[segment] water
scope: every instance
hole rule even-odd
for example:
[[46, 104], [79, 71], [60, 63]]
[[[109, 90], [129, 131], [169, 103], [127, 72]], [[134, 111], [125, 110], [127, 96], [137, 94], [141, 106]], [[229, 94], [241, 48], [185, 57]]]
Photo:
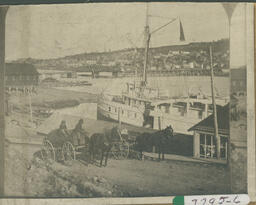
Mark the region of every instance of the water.
[[[170, 76], [166, 77], [148, 77], [149, 86], [161, 89], [167, 90], [170, 97], [178, 96], [187, 95], [189, 89], [191, 94], [192, 93], [196, 94], [200, 91], [207, 95], [211, 95], [211, 84], [210, 77], [202, 76]], [[94, 85], [90, 86], [84, 86], [62, 87], [57, 89], [72, 90], [82, 92], [86, 92], [96, 94], [103, 92], [108, 93], [115, 95], [119, 94], [126, 89], [126, 83], [129, 82], [134, 81], [134, 78], [130, 77], [118, 78], [100, 78], [92, 79], [89, 77], [83, 77], [79, 76], [77, 80], [86, 80]], [[214, 77], [216, 91], [220, 96], [229, 97], [229, 90], [230, 86], [228, 77]]]
[[91, 119], [97, 120], [97, 104], [95, 103], [81, 103], [81, 104], [77, 106], [64, 108], [55, 110], [55, 113], [67, 115], [71, 115], [76, 116], [83, 118], [85, 117]]

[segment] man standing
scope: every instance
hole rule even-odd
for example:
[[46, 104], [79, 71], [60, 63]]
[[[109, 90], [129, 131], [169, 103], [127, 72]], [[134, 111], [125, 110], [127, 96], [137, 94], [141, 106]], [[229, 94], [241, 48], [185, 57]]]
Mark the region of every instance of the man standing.
[[84, 139], [82, 137], [84, 136], [85, 138], [85, 134], [86, 134], [84, 129], [83, 128], [83, 119], [80, 119], [74, 129], [72, 133], [73, 141], [74, 145], [79, 145], [84, 144], [84, 140], [83, 142]]

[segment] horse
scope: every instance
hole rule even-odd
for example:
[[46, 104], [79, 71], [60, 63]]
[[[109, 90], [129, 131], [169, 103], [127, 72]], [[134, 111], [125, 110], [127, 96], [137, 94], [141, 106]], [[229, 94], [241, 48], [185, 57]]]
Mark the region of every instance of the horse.
[[96, 151], [100, 152], [101, 155], [100, 166], [102, 166], [103, 159], [105, 158], [105, 162], [104, 166], [107, 166], [107, 162], [109, 154], [110, 151], [115, 141], [120, 140], [120, 131], [117, 125], [110, 130], [105, 130], [104, 133], [95, 133], [90, 137], [89, 144], [90, 162], [94, 161]]
[[172, 126], [168, 126], [163, 130], [157, 131], [154, 133], [144, 133], [136, 137], [135, 145], [137, 149], [140, 153], [140, 157], [142, 160], [142, 153], [143, 151], [147, 151], [151, 149], [154, 147], [156, 148], [158, 153], [158, 157], [159, 161], [161, 160], [160, 157], [162, 153], [162, 160], [164, 160], [164, 155], [166, 151], [166, 147], [173, 137], [173, 131]]

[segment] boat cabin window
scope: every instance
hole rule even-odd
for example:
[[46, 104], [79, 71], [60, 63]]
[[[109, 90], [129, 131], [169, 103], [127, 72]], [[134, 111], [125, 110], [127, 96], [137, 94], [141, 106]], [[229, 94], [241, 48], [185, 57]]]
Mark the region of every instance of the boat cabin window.
[[201, 119], [203, 118], [203, 111], [201, 110], [199, 111], [198, 112], [198, 118]]
[[213, 111], [213, 106], [214, 105], [210, 104], [208, 106], [208, 111]]
[[[168, 103], [164, 103], [162, 104], [161, 104], [157, 106], [158, 108], [159, 109], [166, 113], [170, 113], [170, 104]], [[151, 105], [151, 109], [154, 109], [152, 107]]]
[[205, 110], [205, 104], [198, 102], [194, 102], [193, 104], [192, 102], [192, 106], [190, 103], [190, 107], [193, 109], [200, 110]]
[[173, 105], [173, 107], [186, 107], [186, 104], [188, 103], [184, 102], [174, 102]]

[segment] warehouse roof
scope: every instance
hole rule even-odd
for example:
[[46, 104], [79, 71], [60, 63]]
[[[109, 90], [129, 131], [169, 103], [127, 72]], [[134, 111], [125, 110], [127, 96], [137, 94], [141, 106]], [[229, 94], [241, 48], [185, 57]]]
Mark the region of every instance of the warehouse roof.
[[39, 75], [38, 71], [37, 70], [34, 66], [35, 65], [24, 63], [6, 63], [6, 70], [5, 68], [6, 75]]

